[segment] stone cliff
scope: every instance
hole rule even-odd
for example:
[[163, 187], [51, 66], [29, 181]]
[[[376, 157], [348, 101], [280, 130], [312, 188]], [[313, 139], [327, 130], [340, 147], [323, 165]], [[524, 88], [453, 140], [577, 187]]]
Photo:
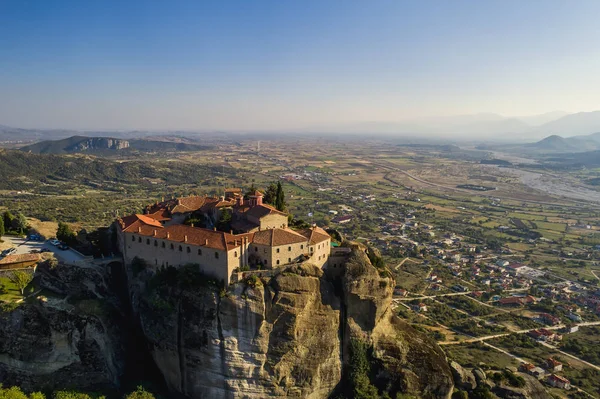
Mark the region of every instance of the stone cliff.
[[394, 315], [391, 308], [393, 279], [373, 267], [364, 253], [357, 249], [343, 276], [335, 279], [327, 278], [319, 268], [308, 264], [294, 265], [267, 277], [251, 278], [233, 285], [227, 292], [209, 284], [186, 288], [179, 282], [172, 284], [164, 283], [174, 278], [167, 276], [141, 283], [145, 278], [143, 273], [131, 279], [132, 298], [151, 352], [171, 391], [193, 398], [327, 398], [334, 392], [343, 392], [348, 355], [347, 348], [351, 339], [360, 339], [372, 346], [374, 361], [377, 365], [374, 381], [381, 391], [394, 395], [400, 391], [427, 398], [448, 398], [452, 393], [453, 381], [445, 356], [436, 344], [411, 328]]
[[121, 337], [123, 332], [114, 321], [118, 317], [113, 313], [116, 309], [110, 305], [109, 291], [101, 274], [91, 269], [72, 268], [60, 265], [52, 268], [45, 264], [38, 268], [38, 286], [44, 289], [37, 296], [28, 299], [13, 310], [0, 312], [0, 381], [6, 385], [19, 385], [25, 390], [51, 390], [69, 387], [76, 387], [81, 389], [110, 391], [117, 387], [123, 372], [124, 358]]
[[109, 138], [99, 137], [95, 137], [91, 138], [86, 138], [80, 141], [71, 147], [66, 149], [69, 151], [76, 151], [99, 150], [119, 150], [129, 148], [130, 144], [127, 140]]
[[[190, 265], [178, 270], [171, 268], [154, 275], [146, 270], [127, 267], [127, 284], [124, 275], [121, 302], [118, 295], [119, 285], [114, 275], [124, 272], [122, 267], [98, 268], [92, 265], [73, 266], [44, 264], [37, 268], [36, 286], [41, 290], [12, 310], [0, 311], [0, 381], [6, 385], [19, 385], [25, 390], [51, 390], [68, 388], [117, 393], [123, 381], [164, 380], [172, 397], [205, 398], [315, 398], [344, 397], [351, 386], [349, 346], [357, 339], [369, 348], [370, 382], [380, 393], [395, 397], [398, 392], [424, 398], [447, 398], [452, 394], [453, 380], [446, 358], [437, 345], [396, 317], [390, 305], [394, 281], [384, 268], [373, 266], [361, 248], [357, 246], [347, 264], [334, 276], [326, 276], [321, 269], [309, 264], [298, 264], [274, 271], [261, 272], [261, 276], [249, 274], [246, 278], [224, 290], [199, 274], [197, 267]], [[146, 367], [153, 374], [155, 364], [160, 374], [130, 375]], [[130, 333], [140, 329], [140, 340]]]

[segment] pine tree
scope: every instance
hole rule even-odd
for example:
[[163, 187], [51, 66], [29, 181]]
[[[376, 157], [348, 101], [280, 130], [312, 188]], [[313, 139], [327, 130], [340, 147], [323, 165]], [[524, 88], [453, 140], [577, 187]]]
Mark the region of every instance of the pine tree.
[[276, 192], [275, 202], [274, 206], [280, 211], [284, 211], [286, 207], [285, 196], [282, 186], [281, 182], [280, 181], [277, 183]]
[[275, 206], [277, 197], [277, 186], [274, 182], [269, 185], [269, 186], [265, 192], [263, 200], [266, 203]]

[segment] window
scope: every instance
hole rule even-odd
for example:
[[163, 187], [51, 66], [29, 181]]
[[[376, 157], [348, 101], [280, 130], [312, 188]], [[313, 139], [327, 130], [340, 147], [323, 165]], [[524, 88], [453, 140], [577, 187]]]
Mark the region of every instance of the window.
[[312, 253], [314, 251], [314, 247], [310, 247], [310, 252]]
[[290, 245], [288, 248], [288, 252], [291, 252], [291, 248], [292, 249]]
[[319, 255], [318, 260], [321, 260], [321, 256], [320, 257]]
[[276, 264], [279, 265], [280, 263], [279, 259], [278, 261], [277, 259]]
[[288, 258], [288, 263], [291, 263], [292, 259], [291, 261], [291, 258]]
[[187, 247], [186, 251], [188, 252], [186, 253], [191, 253], [191, 248], [189, 247]]
[[279, 253], [280, 251], [279, 247], [278, 249], [277, 247], [276, 252]]
[[238, 255], [237, 251], [236, 250], [234, 253], [234, 257], [236, 257], [237, 259]]
[[142, 238], [140, 236], [138, 239], [139, 244], [140, 243], [142, 242]]
[[267, 265], [267, 261], [266, 258], [264, 261], [264, 265]]
[[264, 247], [263, 251], [266, 255], [267, 252], [267, 249], [265, 248]]
[[132, 235], [132, 241], [135, 242], [135, 236]]
[[304, 245], [303, 244], [299, 247], [302, 249], [304, 249]]
[[180, 244], [178, 248], [181, 253], [183, 250], [182, 246]]
[[219, 257], [219, 253], [217, 252], [215, 252], [215, 259], [218, 259]]
[[258, 247], [255, 247], [255, 252], [258, 252]]
[[165, 242], [163, 241], [161, 246], [163, 247], [161, 248], [165, 248], [166, 246]]
[[174, 250], [174, 244], [171, 243], [170, 245], [170, 249], [173, 250]]
[[157, 247], [158, 246], [158, 242], [155, 240], [154, 242], [154, 246]]
[[198, 255], [202, 255], [202, 250], [200, 249], [198, 249]]
[[146, 239], [146, 244], [149, 245], [150, 245], [150, 239]]

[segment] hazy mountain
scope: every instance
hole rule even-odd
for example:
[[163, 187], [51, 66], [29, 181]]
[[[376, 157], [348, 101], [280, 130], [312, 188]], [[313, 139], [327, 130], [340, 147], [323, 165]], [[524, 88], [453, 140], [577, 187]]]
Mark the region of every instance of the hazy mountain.
[[207, 146], [182, 142], [135, 139], [128, 140], [108, 137], [95, 137], [74, 136], [60, 140], [48, 140], [19, 148], [22, 151], [40, 154], [58, 154], [88, 152], [117, 152], [126, 150], [149, 151], [198, 151], [207, 149]]
[[547, 135], [560, 135], [564, 137], [579, 135], [588, 135], [596, 132], [600, 132], [600, 111], [594, 111], [592, 112], [582, 112], [568, 115], [553, 121], [544, 124], [538, 127], [537, 130]]
[[584, 135], [565, 138], [557, 135], [551, 135], [535, 143], [527, 144], [521, 147], [526, 149], [544, 152], [561, 152], [565, 153], [570, 152], [586, 152], [600, 150], [600, 133], [596, 133], [589, 135]]
[[566, 112], [562, 111], [554, 111], [546, 113], [537, 115], [525, 116], [520, 116], [515, 118], [531, 126], [539, 126], [559, 119], [565, 116], [570, 115]]

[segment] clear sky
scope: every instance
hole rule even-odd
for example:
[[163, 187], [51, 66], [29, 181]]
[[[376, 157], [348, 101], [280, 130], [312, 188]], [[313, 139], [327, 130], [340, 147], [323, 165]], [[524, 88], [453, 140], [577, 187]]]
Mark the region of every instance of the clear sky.
[[0, 124], [23, 127], [135, 129], [254, 129], [297, 128], [367, 121], [394, 121], [423, 116], [492, 112], [508, 115], [526, 115], [558, 110], [571, 112], [600, 110], [600, 1], [482, 0], [462, 1], [346, 0], [134, 1], [0, 0]]

